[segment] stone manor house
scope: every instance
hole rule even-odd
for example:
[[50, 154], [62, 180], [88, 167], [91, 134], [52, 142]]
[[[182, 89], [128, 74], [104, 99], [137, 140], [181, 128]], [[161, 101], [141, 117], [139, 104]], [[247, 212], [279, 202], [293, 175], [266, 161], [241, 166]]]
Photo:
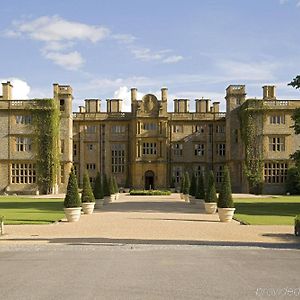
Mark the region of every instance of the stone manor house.
[[[174, 112], [167, 112], [168, 92], [167, 88], [161, 88], [161, 100], [151, 93], [138, 100], [136, 87], [131, 89], [131, 112], [122, 112], [122, 99], [106, 99], [106, 110], [102, 110], [101, 99], [86, 99], [84, 105], [79, 107], [79, 112], [72, 112], [72, 88], [67, 85], [53, 84], [53, 100], [60, 109], [58, 145], [59, 164], [52, 192], [65, 192], [70, 168], [74, 166], [79, 183], [82, 183], [83, 175], [87, 171], [92, 182], [98, 171], [109, 176], [114, 174], [120, 186], [142, 189], [161, 189], [170, 187], [172, 180], [178, 187], [184, 171], [197, 176], [207, 170], [213, 170], [217, 185], [222, 181], [223, 167], [227, 163], [231, 172], [232, 188], [233, 192], [249, 192], [250, 187], [244, 167], [246, 163], [259, 165], [255, 171], [261, 177], [263, 193], [283, 193], [287, 170], [292, 164], [289, 156], [300, 147], [300, 137], [294, 134], [291, 116], [295, 108], [300, 106], [300, 100], [280, 100], [276, 98], [275, 86], [263, 86], [263, 98], [247, 99], [245, 85], [230, 85], [226, 90], [226, 112], [219, 112], [219, 102], [213, 102], [209, 99], [195, 99], [195, 112], [189, 111], [189, 99], [174, 99]], [[38, 189], [35, 148], [33, 144], [33, 111], [43, 110], [43, 103], [41, 99], [21, 100], [12, 100], [12, 86], [10, 82], [2, 83], [2, 96], [0, 96], [0, 192], [17, 193], [35, 193]], [[242, 123], [241, 110], [251, 112], [251, 119], [248, 112], [248, 122]]]

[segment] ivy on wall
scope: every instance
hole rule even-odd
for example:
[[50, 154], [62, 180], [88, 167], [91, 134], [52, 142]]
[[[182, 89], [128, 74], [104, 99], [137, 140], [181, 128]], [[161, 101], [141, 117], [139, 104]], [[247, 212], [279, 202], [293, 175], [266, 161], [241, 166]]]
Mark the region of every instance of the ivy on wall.
[[44, 194], [50, 193], [52, 188], [56, 184], [59, 167], [59, 133], [60, 111], [57, 101], [50, 99], [37, 99], [38, 105], [32, 109], [33, 123], [33, 144], [36, 155], [35, 161], [36, 160], [37, 183], [39, 187], [40, 192]]
[[250, 191], [259, 195], [262, 191], [263, 179], [263, 148], [258, 145], [262, 145], [262, 141], [258, 139], [262, 137], [262, 126], [265, 114], [266, 108], [263, 104], [263, 101], [255, 100], [247, 100], [239, 109], [239, 114], [241, 133], [241, 138], [244, 144], [245, 152], [245, 159], [243, 167], [244, 173], [248, 180]]

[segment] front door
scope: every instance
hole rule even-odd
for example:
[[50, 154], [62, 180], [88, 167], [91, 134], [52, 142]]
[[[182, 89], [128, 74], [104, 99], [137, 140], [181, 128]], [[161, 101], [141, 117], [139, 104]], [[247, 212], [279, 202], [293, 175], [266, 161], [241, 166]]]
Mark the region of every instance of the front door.
[[145, 174], [145, 189], [147, 190], [154, 189], [154, 172], [149, 170]]

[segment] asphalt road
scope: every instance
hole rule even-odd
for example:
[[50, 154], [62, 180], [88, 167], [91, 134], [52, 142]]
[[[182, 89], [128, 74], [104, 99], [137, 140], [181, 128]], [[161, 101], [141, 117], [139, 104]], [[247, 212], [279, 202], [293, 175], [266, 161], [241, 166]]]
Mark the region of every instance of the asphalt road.
[[300, 267], [299, 250], [283, 249], [266, 249], [262, 248], [210, 246], [164, 245], [122, 245], [121, 244], [106, 244], [18, 245], [0, 245], [0, 299], [111, 299], [246, 299], [294, 298], [300, 299], [300, 288], [299, 273]]

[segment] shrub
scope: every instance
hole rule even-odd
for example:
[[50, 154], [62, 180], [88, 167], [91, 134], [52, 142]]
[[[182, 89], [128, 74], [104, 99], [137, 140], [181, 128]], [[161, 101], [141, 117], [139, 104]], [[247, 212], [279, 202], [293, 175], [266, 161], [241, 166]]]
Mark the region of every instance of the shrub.
[[193, 172], [190, 186], [189, 193], [191, 196], [195, 196], [196, 194], [197, 185], [196, 178], [194, 174], [194, 172]]
[[104, 196], [109, 196], [111, 195], [109, 186], [109, 182], [108, 182], [106, 174], [104, 174], [103, 181], [103, 190]]
[[94, 185], [93, 193], [95, 198], [98, 199], [103, 199], [104, 195], [103, 194], [103, 188], [102, 181], [101, 177], [100, 172], [98, 172], [95, 180]]
[[183, 193], [185, 182], [185, 176], [182, 176], [180, 182], [180, 193]]
[[173, 176], [171, 180], [170, 188], [175, 188], [175, 177]]
[[110, 195], [115, 194], [115, 188], [114, 179], [112, 175], [109, 180], [109, 191]]
[[64, 207], [67, 208], [72, 208], [79, 207], [81, 206], [81, 202], [80, 197], [78, 191], [78, 186], [76, 176], [74, 172], [74, 169], [72, 168], [70, 173], [67, 188], [67, 192], [64, 201]]
[[288, 192], [291, 194], [297, 195], [300, 194], [300, 171], [297, 167], [293, 167], [293, 168], [288, 169], [286, 183], [286, 192]]
[[141, 196], [146, 195], [144, 196], [149, 195], [147, 196], [156, 195], [171, 195], [171, 192], [170, 191], [158, 190], [131, 190], [130, 193], [130, 195], [143, 195]]
[[205, 199], [205, 193], [204, 182], [203, 175], [201, 174], [199, 174], [197, 182], [197, 186], [196, 193], [195, 197], [198, 199]]
[[83, 188], [82, 193], [81, 200], [83, 203], [90, 202], [95, 202], [95, 199], [92, 190], [88, 174], [86, 173], [85, 172], [83, 179]]
[[217, 196], [216, 192], [215, 181], [213, 171], [210, 171], [208, 175], [207, 184], [207, 190], [205, 194], [205, 198], [204, 198], [206, 203], [210, 203], [214, 202], [217, 203]]
[[183, 190], [183, 194], [189, 194], [190, 186], [190, 181], [188, 172], [186, 172], [184, 176], [185, 176]]
[[113, 176], [113, 181], [114, 189], [114, 193], [118, 193], [119, 191], [119, 190], [116, 178], [117, 177]]
[[225, 166], [224, 169], [224, 173], [223, 180], [221, 185], [221, 189], [219, 194], [218, 203], [218, 207], [221, 208], [232, 208], [234, 207], [233, 198], [232, 200], [231, 186], [229, 170], [227, 166]]

